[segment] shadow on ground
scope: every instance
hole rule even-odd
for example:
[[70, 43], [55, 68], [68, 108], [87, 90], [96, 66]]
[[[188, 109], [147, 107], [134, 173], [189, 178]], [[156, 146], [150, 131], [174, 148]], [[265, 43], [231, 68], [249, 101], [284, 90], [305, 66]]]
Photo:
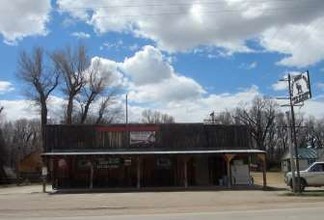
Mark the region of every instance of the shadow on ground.
[[265, 188], [260, 185], [254, 185], [250, 186], [232, 186], [231, 188], [215, 186], [201, 187], [191, 187], [187, 188], [179, 187], [147, 187], [138, 189], [136, 188], [105, 188], [83, 189], [85, 188], [80, 189], [76, 188], [72, 189], [59, 189], [48, 192], [51, 195], [68, 194], [72, 194], [95, 193], [127, 193], [132, 192], [132, 193], [155, 192], [193, 192], [198, 191], [196, 192], [213, 191], [268, 191], [284, 191], [288, 189], [284, 188], [278, 187], [273, 187], [269, 186]]

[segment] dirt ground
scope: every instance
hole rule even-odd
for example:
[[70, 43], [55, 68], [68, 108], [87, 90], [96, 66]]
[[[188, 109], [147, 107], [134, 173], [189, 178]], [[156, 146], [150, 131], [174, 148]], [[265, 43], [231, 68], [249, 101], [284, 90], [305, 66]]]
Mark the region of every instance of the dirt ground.
[[[205, 212], [214, 211], [237, 210], [262, 209], [289, 207], [302, 207], [305, 203], [320, 206], [324, 206], [324, 201], [323, 197], [295, 197], [286, 195], [289, 191], [285, 189], [281, 174], [275, 173], [268, 173], [268, 182], [270, 187], [282, 186], [269, 191], [252, 188], [230, 190], [226, 189], [221, 190], [217, 189], [191, 191], [147, 192], [110, 192], [76, 193], [56, 193], [50, 190], [49, 185], [47, 188], [50, 193], [41, 193], [42, 189], [41, 185], [35, 185], [15, 187], [4, 187], [0, 188], [0, 219], [16, 218], [28, 217], [32, 218], [40, 216], [78, 216], [134, 214], [193, 212]], [[252, 173], [256, 183], [262, 180], [262, 174], [256, 173]]]
[[[284, 173], [280, 172], [267, 172], [266, 176], [267, 178], [267, 184], [269, 187], [282, 188], [287, 188], [287, 187], [284, 182]], [[262, 185], [263, 183], [263, 173], [261, 172], [251, 172], [251, 176], [253, 177], [254, 181], [254, 183], [258, 185]]]

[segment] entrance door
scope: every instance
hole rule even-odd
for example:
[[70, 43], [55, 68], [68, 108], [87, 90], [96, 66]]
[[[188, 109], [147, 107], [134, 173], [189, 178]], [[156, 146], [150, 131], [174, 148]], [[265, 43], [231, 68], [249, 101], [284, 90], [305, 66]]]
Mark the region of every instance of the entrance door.
[[70, 187], [70, 175], [69, 168], [70, 170], [69, 164], [67, 158], [61, 158], [56, 161], [56, 172], [54, 186], [56, 188], [66, 188]]
[[210, 184], [213, 185], [223, 185], [223, 177], [226, 176], [226, 164], [223, 158], [219, 156], [211, 156], [208, 158], [209, 164], [208, 162], [209, 168], [209, 174]]
[[204, 156], [199, 156], [195, 157], [195, 171], [196, 177], [195, 175], [196, 180], [196, 184], [199, 186], [203, 186], [210, 185], [209, 178], [209, 174], [208, 157]]

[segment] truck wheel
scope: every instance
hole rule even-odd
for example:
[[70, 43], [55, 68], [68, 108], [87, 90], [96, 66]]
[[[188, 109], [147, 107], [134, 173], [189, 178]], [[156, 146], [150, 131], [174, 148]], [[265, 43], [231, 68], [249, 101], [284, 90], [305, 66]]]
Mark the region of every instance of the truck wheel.
[[300, 179], [300, 189], [302, 193], [305, 189], [306, 185], [307, 185], [305, 180], [304, 179]]
[[291, 191], [293, 191], [293, 184], [292, 179], [289, 183], [289, 188], [290, 186]]
[[[300, 189], [302, 193], [304, 191], [307, 184], [305, 180], [302, 178], [300, 180]], [[291, 191], [293, 191], [293, 181], [291, 180], [289, 184]], [[296, 180], [296, 185], [297, 183], [297, 178]], [[296, 190], [298, 190], [297, 188]]]

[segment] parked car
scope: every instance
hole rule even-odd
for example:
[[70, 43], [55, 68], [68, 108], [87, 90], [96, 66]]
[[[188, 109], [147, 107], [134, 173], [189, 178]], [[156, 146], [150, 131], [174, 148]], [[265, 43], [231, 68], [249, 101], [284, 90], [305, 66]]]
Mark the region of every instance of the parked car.
[[[315, 162], [306, 169], [307, 170], [300, 171], [300, 178], [301, 190], [304, 190], [306, 186], [307, 187], [319, 187], [324, 186], [324, 161], [322, 162]], [[285, 183], [292, 188], [292, 172], [287, 172], [285, 176]], [[297, 178], [297, 173], [295, 173], [295, 178]]]

